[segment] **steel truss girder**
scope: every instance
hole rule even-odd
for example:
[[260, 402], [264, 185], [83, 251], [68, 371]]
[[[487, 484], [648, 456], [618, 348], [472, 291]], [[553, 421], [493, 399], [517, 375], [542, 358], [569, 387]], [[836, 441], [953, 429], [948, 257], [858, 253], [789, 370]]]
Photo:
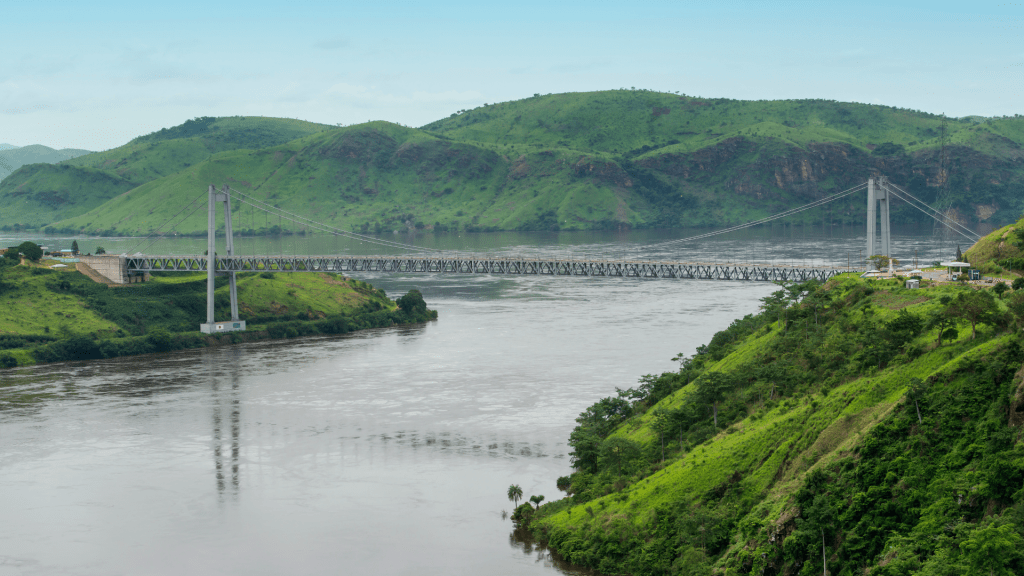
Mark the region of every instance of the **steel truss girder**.
[[[341, 273], [364, 272], [394, 273], [489, 274], [515, 275], [690, 279], [758, 281], [770, 282], [819, 280], [823, 282], [845, 271], [833, 268], [673, 262], [578, 260], [553, 260], [498, 258], [469, 258], [381, 256], [219, 256], [215, 259], [217, 272], [320, 272]], [[207, 257], [198, 256], [130, 256], [126, 258], [127, 270], [141, 272], [206, 272]]]

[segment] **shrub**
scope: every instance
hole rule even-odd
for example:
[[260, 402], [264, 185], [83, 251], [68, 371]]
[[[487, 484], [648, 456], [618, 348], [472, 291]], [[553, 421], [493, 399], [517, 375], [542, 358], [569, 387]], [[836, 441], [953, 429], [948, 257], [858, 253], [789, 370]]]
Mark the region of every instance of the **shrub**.
[[5, 368], [12, 368], [18, 366], [18, 361], [14, 356], [10, 354], [5, 353], [0, 355], [0, 367]]
[[406, 295], [398, 299], [397, 303], [400, 309], [407, 314], [415, 314], [418, 312], [422, 313], [426, 311], [426, 304], [420, 291], [414, 289], [409, 291]]

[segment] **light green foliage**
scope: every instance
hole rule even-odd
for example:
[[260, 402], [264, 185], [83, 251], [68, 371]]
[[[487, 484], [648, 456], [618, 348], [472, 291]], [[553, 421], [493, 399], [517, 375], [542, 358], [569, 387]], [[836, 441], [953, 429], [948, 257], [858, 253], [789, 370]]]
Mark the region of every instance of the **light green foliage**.
[[[934, 345], [942, 327], [926, 321], [942, 311], [957, 310], [955, 302], [986, 298], [1003, 314], [1017, 314], [998, 299], [955, 287], [909, 291], [894, 283], [837, 278], [824, 287], [792, 287], [766, 299], [762, 314], [740, 321], [719, 335], [679, 372], [648, 379], [680, 382], [678, 387], [652, 404], [640, 394], [620, 393], [633, 407], [612, 431], [602, 431], [584, 412], [569, 442], [577, 449], [581, 432], [592, 434], [599, 447], [630, 439], [643, 455], [626, 468], [602, 450], [596, 464], [572, 474], [569, 505], [541, 506], [531, 527], [566, 558], [610, 573], [659, 574], [703, 573], [713, 566], [726, 573], [780, 573], [821, 574], [823, 558], [831, 574], [890, 574], [931, 573], [999, 573], [1024, 567], [1017, 553], [1021, 534], [1014, 510], [1024, 507], [1018, 482], [1024, 481], [1024, 454], [1007, 422], [1007, 399], [1024, 377], [1013, 378], [1024, 357], [1019, 336], [1006, 332], [998, 313], [977, 321], [977, 337]], [[719, 397], [719, 428], [708, 400]], [[668, 462], [661, 464], [661, 438], [667, 441]], [[665, 434], [666, 422], [675, 422], [674, 434]], [[1001, 518], [989, 527], [983, 518]]]
[[[0, 350], [14, 357], [18, 364], [67, 359], [65, 353], [75, 354], [64, 345], [72, 340], [83, 358], [136, 354], [202, 345], [196, 330], [206, 315], [206, 276], [202, 274], [177, 274], [155, 275], [150, 282], [123, 286], [100, 285], [71, 269], [56, 271], [44, 267], [4, 266], [0, 268], [0, 304], [11, 313], [0, 316]], [[385, 326], [401, 322], [422, 321], [434, 315], [423, 306], [402, 313], [384, 292], [364, 282], [331, 274], [306, 273], [240, 273], [238, 281], [240, 317], [247, 321], [250, 332], [268, 331], [270, 337], [289, 337], [306, 333], [342, 333], [361, 328]], [[228, 318], [230, 313], [226, 278], [218, 278], [215, 296], [216, 318]], [[125, 341], [107, 346], [105, 342], [112, 339]], [[132, 335], [143, 340], [129, 342]], [[39, 347], [56, 349], [41, 352]]]
[[6, 207], [0, 225], [22, 224], [42, 226], [85, 213], [137, 186], [187, 169], [208, 159], [214, 153], [241, 148], [261, 148], [278, 145], [306, 135], [326, 130], [330, 127], [296, 120], [254, 117], [198, 118], [180, 126], [137, 138], [126, 145], [103, 152], [90, 153], [56, 164], [33, 164], [24, 166], [0, 182], [0, 203]]
[[66, 291], [51, 291], [47, 286], [64, 279], [73, 279], [81, 274], [73, 271], [60, 271], [22, 266], [6, 267], [0, 274], [0, 281], [7, 288], [0, 290], [0, 307], [6, 312], [0, 315], [0, 335], [38, 335], [47, 334], [47, 328], [54, 336], [61, 329], [78, 334], [88, 333], [117, 332], [117, 325], [103, 318], [98, 311], [88, 306], [80, 296]]

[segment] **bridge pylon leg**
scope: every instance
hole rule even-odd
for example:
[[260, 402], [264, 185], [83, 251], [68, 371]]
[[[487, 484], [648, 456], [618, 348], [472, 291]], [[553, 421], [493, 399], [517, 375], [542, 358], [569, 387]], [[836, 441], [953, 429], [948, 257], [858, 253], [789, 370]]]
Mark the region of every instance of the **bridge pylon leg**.
[[209, 185], [208, 229], [207, 272], [207, 322], [200, 325], [200, 331], [209, 334], [237, 331], [242, 331], [246, 329], [245, 322], [239, 319], [238, 310], [236, 272], [232, 270], [221, 274], [228, 274], [231, 308], [231, 320], [218, 322], [214, 318], [214, 303], [215, 277], [217, 273], [216, 242], [216, 207], [218, 202], [223, 202], [225, 210], [225, 224], [227, 256], [233, 256], [233, 234], [230, 203], [230, 196], [226, 185], [222, 188], [222, 192], [217, 193], [214, 186]]

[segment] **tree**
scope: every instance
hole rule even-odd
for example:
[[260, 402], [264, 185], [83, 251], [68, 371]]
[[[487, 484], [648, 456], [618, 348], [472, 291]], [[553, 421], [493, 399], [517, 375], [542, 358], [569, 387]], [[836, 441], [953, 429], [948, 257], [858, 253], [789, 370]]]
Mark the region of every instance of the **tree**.
[[1016, 291], [1007, 299], [1007, 307], [1016, 320], [1018, 325], [1024, 325], [1024, 290]]
[[910, 399], [914, 401], [917, 417], [920, 425], [922, 423], [922, 419], [919, 404], [919, 400], [922, 396], [924, 392], [924, 382], [919, 378], [916, 377], [912, 378], [908, 387], [908, 392], [907, 394]]
[[957, 262], [962, 262], [963, 256], [960, 246], [958, 244], [955, 257]]
[[509, 500], [513, 502], [516, 507], [518, 506], [518, 501], [523, 498], [523, 493], [522, 489], [519, 485], [513, 484], [508, 489], [507, 495]]
[[1024, 277], [1019, 277], [1014, 279], [1011, 286], [1015, 292], [1016, 291], [1024, 289]]
[[654, 420], [651, 425], [654, 430], [658, 433], [661, 446], [661, 461], [665, 462], [665, 435], [674, 428], [674, 424], [671, 413], [660, 409], [653, 412]]
[[993, 286], [993, 290], [1000, 299], [1002, 299], [1003, 295], [1009, 288], [1005, 282], [1001, 281]]
[[706, 403], [711, 404], [713, 411], [714, 424], [716, 429], [718, 428], [717, 413], [718, 402], [723, 399], [726, 392], [732, 387], [733, 383], [731, 379], [725, 374], [720, 372], [708, 372], [700, 377], [696, 382], [697, 386], [697, 394], [699, 401]]
[[937, 346], [941, 347], [943, 338], [946, 332], [951, 329], [954, 329], [959, 322], [959, 318], [952, 306], [952, 299], [948, 296], [943, 296], [940, 300], [942, 307], [933, 311], [928, 317], [927, 326], [929, 329], [938, 328]]
[[895, 258], [891, 258], [887, 255], [874, 255], [868, 258], [868, 261], [878, 270], [882, 270], [888, 267], [890, 263], [895, 267], [899, 265], [900, 261]]
[[624, 464], [628, 469], [628, 465], [641, 456], [641, 450], [638, 444], [628, 439], [621, 437], [611, 437], [602, 442], [600, 454], [600, 462], [602, 467], [605, 468], [615, 465], [617, 475], [622, 475], [622, 471]]
[[976, 338], [976, 326], [980, 323], [991, 323], [996, 320], [998, 308], [994, 298], [988, 290], [972, 290], [958, 295], [954, 302], [953, 307], [958, 316], [971, 324], [972, 330], [972, 339]]
[[540, 503], [546, 498], [542, 495], [533, 495], [528, 499], [534, 504], [537, 509], [539, 509], [540, 505]]
[[894, 348], [901, 348], [913, 340], [921, 331], [924, 325], [924, 321], [917, 315], [909, 312], [905, 309], [901, 309], [895, 317], [885, 323], [885, 336], [892, 344]]
[[34, 262], [38, 262], [43, 255], [42, 249], [36, 244], [27, 240], [20, 245], [15, 249], [22, 254], [27, 260]]
[[106, 254], [106, 250], [101, 246], [97, 246], [96, 251], [95, 249], [95, 254], [99, 255], [103, 255]]
[[1008, 576], [1017, 573], [1011, 568], [1021, 557], [1021, 549], [1024, 545], [1024, 541], [1012, 524], [1004, 524], [997, 527], [992, 524], [972, 532], [971, 536], [959, 545], [966, 561], [971, 567], [970, 573], [979, 575]]
[[556, 484], [556, 488], [560, 491], [564, 492], [569, 495], [573, 494], [572, 493], [572, 478], [569, 476], [562, 476], [557, 479]]
[[593, 473], [597, 472], [602, 437], [590, 426], [578, 426], [571, 432], [568, 444], [573, 449], [570, 453], [570, 463], [577, 470]]
[[79, 247], [77, 241], [78, 240], [73, 240], [72, 244], [71, 245], [71, 249], [73, 254], [77, 254], [79, 251]]
[[413, 314], [417, 312], [425, 312], [427, 308], [424, 300], [420, 291], [413, 289], [408, 292], [405, 296], [400, 297], [397, 301], [399, 308], [404, 312], [408, 314]]

